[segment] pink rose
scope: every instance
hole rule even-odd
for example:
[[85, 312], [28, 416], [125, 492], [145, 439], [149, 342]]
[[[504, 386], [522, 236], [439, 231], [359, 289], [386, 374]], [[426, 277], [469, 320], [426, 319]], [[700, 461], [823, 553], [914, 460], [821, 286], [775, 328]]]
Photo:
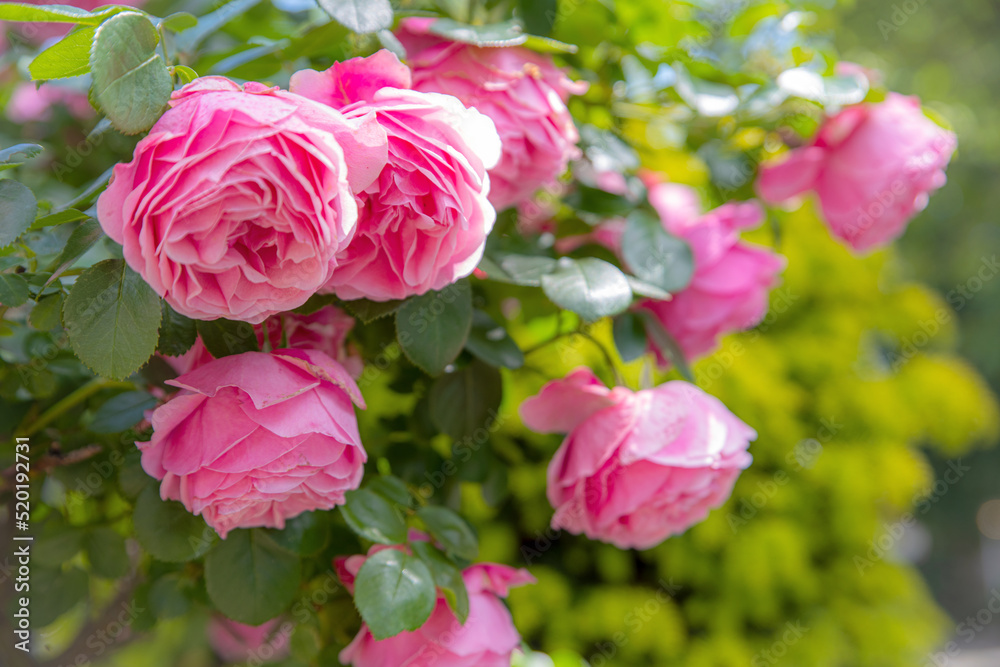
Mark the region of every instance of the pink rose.
[[[720, 336], [756, 326], [767, 313], [769, 291], [777, 282], [777, 276], [785, 265], [785, 259], [771, 250], [739, 241], [739, 230], [757, 227], [763, 220], [763, 214], [757, 202], [728, 203], [703, 215], [696, 215], [697, 193], [685, 186], [674, 184], [659, 184], [650, 188], [650, 201], [659, 212], [666, 231], [683, 239], [692, 247], [695, 270], [688, 286], [666, 301], [645, 300], [637, 306], [652, 312], [676, 340], [687, 359], [692, 360], [715, 351]], [[666, 367], [669, 363], [661, 351], [651, 344], [661, 366]]]
[[291, 76], [291, 91], [338, 109], [349, 121], [374, 115], [388, 137], [388, 164], [375, 181], [359, 194], [361, 206], [357, 235], [337, 254], [327, 288], [343, 299], [366, 298], [379, 301], [398, 299], [442, 288], [470, 274], [480, 260], [497, 214], [487, 198], [490, 186], [486, 170], [498, 162], [501, 143], [491, 120], [451, 96], [410, 90], [410, 71], [391, 52], [383, 50], [371, 56], [338, 63], [323, 73], [304, 69]]
[[209, 643], [216, 654], [227, 663], [257, 664], [282, 660], [288, 655], [291, 625], [283, 628], [281, 618], [272, 619], [259, 626], [252, 626], [239, 623], [220, 616], [214, 616], [208, 621], [207, 634]]
[[88, 100], [86, 93], [55, 84], [45, 83], [38, 87], [32, 82], [25, 82], [17, 85], [5, 109], [7, 117], [11, 122], [21, 124], [52, 120], [52, 106], [64, 106], [73, 117], [79, 120], [85, 120], [93, 116], [95, 112]]
[[757, 434], [730, 412], [720, 401], [687, 382], [675, 381], [635, 393], [624, 387], [606, 388], [588, 368], [578, 368], [563, 379], [546, 384], [538, 395], [525, 401], [519, 410], [526, 426], [538, 432], [569, 433], [548, 467], [548, 498], [556, 510], [551, 526], [607, 542], [622, 548], [648, 549], [702, 520], [729, 497], [736, 479], [752, 460], [746, 449]]
[[132, 163], [116, 165], [110, 186], [98, 201], [98, 216], [106, 234], [123, 245], [125, 261], [180, 313], [197, 319], [225, 318], [257, 323], [272, 314], [298, 307], [327, 282], [333, 269], [332, 259], [354, 234], [358, 213], [355, 195], [372, 184], [386, 163], [387, 140], [373, 115], [349, 120], [331, 108], [293, 94], [252, 82], [241, 86], [223, 77], [204, 77], [174, 93], [170, 108], [137, 146]]
[[551, 186], [566, 169], [569, 161], [580, 156], [577, 144], [579, 136], [566, 104], [569, 96], [583, 94], [589, 86], [586, 82], [572, 81], [550, 58], [521, 47], [482, 48], [446, 40], [429, 32], [433, 18], [409, 18], [402, 21], [397, 35], [407, 49], [415, 89], [454, 95], [467, 105], [476, 108], [494, 121], [502, 142], [502, 155], [499, 163], [490, 173], [492, 181], [490, 199], [498, 210], [525, 202], [539, 188]]
[[[308, 315], [289, 312], [273, 316], [261, 324], [252, 326], [259, 346], [264, 346], [264, 330], [268, 330], [268, 341], [272, 349], [282, 348], [319, 350], [342, 365], [355, 380], [363, 373], [363, 361], [357, 351], [347, 344], [347, 338], [355, 323], [354, 319], [338, 307], [330, 305]], [[182, 375], [215, 359], [199, 337], [189, 351], [176, 357], [163, 356], [177, 374]]]
[[282, 349], [271, 353], [250, 352], [214, 360], [168, 383], [184, 390], [152, 413], [153, 435], [149, 442], [137, 443], [142, 452], [142, 466], [149, 475], [161, 480], [161, 498], [181, 501], [192, 514], [199, 514], [224, 538], [231, 529], [260, 526], [283, 528], [286, 520], [306, 511], [331, 508], [343, 503], [345, 492], [359, 487], [367, 455], [361, 443], [352, 402], [364, 409], [364, 402], [353, 379], [342, 366], [319, 351]]
[[[520, 644], [520, 637], [513, 624], [510, 613], [500, 599], [507, 596], [510, 588], [534, 582], [534, 578], [525, 570], [489, 563], [472, 565], [462, 572], [469, 598], [469, 615], [464, 625], [460, 623], [448, 606], [443, 595], [439, 593], [435, 609], [422, 627], [412, 632], [404, 632], [384, 640], [375, 640], [365, 624], [351, 643], [339, 655], [340, 662], [355, 667], [510, 667], [511, 655]], [[336, 566], [342, 581], [352, 593], [354, 579], [366, 559], [365, 555], [337, 559]], [[391, 547], [377, 546], [368, 551], [370, 555]]]
[[772, 203], [784, 201], [809, 190], [816, 191], [825, 218], [833, 234], [859, 252], [887, 244], [901, 235], [910, 219], [927, 205], [929, 194], [947, 181], [944, 170], [957, 144], [955, 134], [936, 125], [923, 114], [917, 98], [891, 93], [882, 103], [851, 106], [826, 121], [810, 144], [791, 151], [784, 159], [762, 166], [757, 186], [762, 197]]

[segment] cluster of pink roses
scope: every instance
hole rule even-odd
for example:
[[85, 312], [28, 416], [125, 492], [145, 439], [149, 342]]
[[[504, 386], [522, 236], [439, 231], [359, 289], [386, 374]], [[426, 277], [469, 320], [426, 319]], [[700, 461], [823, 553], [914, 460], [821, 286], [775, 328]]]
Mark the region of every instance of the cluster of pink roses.
[[[388, 51], [292, 75], [289, 90], [215, 77], [200, 78], [175, 93], [169, 109], [136, 148], [132, 162], [118, 166], [97, 207], [105, 233], [122, 245], [125, 259], [178, 313], [197, 319], [227, 318], [246, 322], [265, 351], [214, 359], [200, 340], [182, 357], [168, 359], [181, 376], [169, 382], [182, 390], [152, 414], [153, 439], [140, 445], [144, 470], [160, 480], [162, 497], [180, 501], [223, 536], [238, 527], [281, 526], [304, 511], [332, 509], [360, 484], [366, 457], [354, 411], [365, 404], [355, 380], [363, 368], [345, 340], [355, 322], [333, 305], [306, 316], [289, 313], [318, 292], [344, 299], [396, 300], [442, 288], [474, 272], [499, 209], [522, 204], [541, 186], [553, 182], [578, 155], [578, 135], [566, 105], [568, 96], [586, 91], [546, 58], [520, 48], [481, 48], [449, 41], [431, 33], [429, 19], [408, 19], [399, 32], [410, 66]], [[648, 548], [692, 526], [727, 499], [738, 476], [751, 462], [748, 447], [757, 434], [717, 400], [689, 383], [672, 382], [641, 391], [606, 387], [587, 368], [550, 383], [520, 407], [524, 424], [535, 431], [567, 434], [548, 469], [548, 497], [555, 510], [552, 526], [627, 548]], [[759, 190], [764, 199], [777, 202], [813, 188], [834, 233], [859, 250], [890, 241], [941, 183], [955, 138], [923, 118], [915, 101], [892, 95], [884, 103], [850, 107], [828, 121], [812, 144], [763, 169]], [[655, 315], [690, 360], [712, 352], [723, 335], [759, 324], [785, 258], [740, 240], [740, 231], [759, 225], [764, 215], [757, 202], [729, 203], [705, 213], [694, 189], [646, 176], [650, 202], [667, 231], [689, 243], [695, 265], [689, 285], [667, 301], [643, 300], [635, 308]], [[507, 665], [519, 639], [500, 598], [531, 575], [498, 565], [480, 564], [462, 573], [470, 598], [469, 620], [459, 624], [442, 596], [425, 626], [379, 641], [364, 627], [340, 658], [358, 667], [401, 665]], [[235, 655], [270, 635], [274, 628], [215, 625], [212, 639], [222, 655]], [[623, 221], [610, 221], [587, 237], [620, 252]], [[350, 588], [365, 556], [337, 562], [342, 581]], [[605, 174], [600, 182], [613, 189], [623, 186], [621, 175]], [[662, 366], [668, 355], [650, 343]], [[562, 239], [561, 250], [579, 241]]]

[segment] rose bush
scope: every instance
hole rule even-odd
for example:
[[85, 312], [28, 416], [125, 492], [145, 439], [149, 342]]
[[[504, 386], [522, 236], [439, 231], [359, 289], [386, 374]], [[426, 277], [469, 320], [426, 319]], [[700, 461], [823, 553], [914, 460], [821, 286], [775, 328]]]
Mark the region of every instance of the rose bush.
[[[29, 637], [54, 637], [45, 648], [0, 646], [0, 663], [20, 666], [21, 652], [54, 665], [81, 661], [77, 649], [119, 622], [115, 664], [129, 664], [132, 640], [145, 667], [277, 659], [295, 667], [551, 664], [528, 647], [582, 651], [594, 665], [759, 663], [790, 619], [809, 619], [815, 640], [786, 646], [790, 663], [910, 666], [935, 642], [934, 610], [907, 566], [857, 553], [930, 479], [918, 448], [937, 441], [950, 457], [997, 424], [992, 401], [972, 371], [941, 352], [952, 320], [929, 292], [897, 281], [884, 256], [859, 259], [836, 247], [808, 207], [768, 209], [771, 228], [754, 233], [766, 215], [754, 195], [774, 204], [815, 189], [830, 229], [860, 250], [888, 243], [941, 182], [955, 138], [923, 116], [915, 101], [884, 91], [878, 73], [836, 63], [809, 8], [765, 2], [724, 14], [686, 4], [504, 1], [368, 3], [238, 1], [157, 17], [164, 3], [94, 10], [0, 3], [0, 20], [13, 27], [50, 20], [65, 38], [40, 44], [14, 39], [0, 57], [0, 425], [16, 434], [0, 461], [0, 503], [8, 503], [6, 529], [35, 537]], [[769, 295], [780, 279], [796, 296], [768, 313]], [[570, 653], [551, 656], [555, 664], [582, 663]]]

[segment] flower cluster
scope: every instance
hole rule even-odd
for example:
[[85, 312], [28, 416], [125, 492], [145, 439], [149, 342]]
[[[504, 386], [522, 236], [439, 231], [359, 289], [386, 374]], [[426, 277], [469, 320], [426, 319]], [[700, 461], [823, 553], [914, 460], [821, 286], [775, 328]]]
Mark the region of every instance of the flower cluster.
[[[313, 297], [389, 302], [444, 289], [478, 269], [499, 210], [523, 205], [582, 156], [567, 100], [588, 90], [546, 57], [520, 47], [477, 46], [448, 40], [432, 30], [432, 18], [409, 18], [396, 33], [407, 52], [407, 65], [388, 50], [291, 75], [288, 89], [212, 76], [199, 78], [174, 93], [168, 109], [135, 148], [132, 162], [118, 165], [96, 208], [103, 231], [122, 246], [124, 259], [178, 314], [195, 319], [244, 321], [262, 351], [215, 358], [200, 339], [181, 356], [164, 357], [180, 376], [167, 382], [180, 389], [151, 414], [152, 440], [139, 443], [144, 470], [161, 482], [159, 493], [203, 517], [223, 538], [237, 527], [281, 527], [302, 512], [333, 509], [361, 484], [367, 457], [354, 408], [366, 407], [356, 381], [364, 362], [348, 339], [356, 322], [335, 304], [293, 313]], [[554, 510], [552, 526], [625, 548], [647, 549], [701, 521], [728, 498], [737, 478], [752, 461], [748, 448], [757, 434], [716, 399], [688, 382], [675, 381], [639, 391], [605, 385], [583, 367], [548, 384], [519, 407], [523, 424], [534, 431], [567, 435], [549, 465], [547, 491]], [[851, 106], [828, 120], [810, 144], [763, 168], [757, 191], [772, 204], [814, 190], [833, 233], [859, 251], [894, 239], [942, 182], [955, 137], [927, 120], [914, 99], [891, 95], [884, 102]], [[710, 354], [723, 336], [761, 322], [786, 260], [772, 250], [742, 241], [741, 232], [761, 225], [765, 213], [756, 201], [728, 202], [706, 212], [695, 189], [643, 173], [648, 202], [666, 233], [689, 246], [693, 265], [689, 282], [667, 298], [642, 298], [630, 309], [656, 323], [689, 361]], [[511, 586], [531, 582], [528, 573], [493, 564], [473, 564], [461, 572], [469, 603], [469, 619], [461, 624], [442, 592], [422, 628], [377, 640], [366, 625], [339, 657], [357, 667], [400, 665], [507, 665], [520, 640], [501, 599]], [[627, 270], [623, 219], [599, 221], [591, 234], [555, 239], [555, 251], [567, 254], [592, 241], [612, 249]], [[210, 633], [220, 655], [233, 658], [273, 633], [274, 626], [247, 627], [216, 621]], [[624, 173], [599, 171], [596, 185], [620, 197], [632, 196]], [[336, 562], [342, 581], [350, 590], [366, 556]], [[664, 370], [675, 360], [661, 338], [649, 336], [649, 347]]]

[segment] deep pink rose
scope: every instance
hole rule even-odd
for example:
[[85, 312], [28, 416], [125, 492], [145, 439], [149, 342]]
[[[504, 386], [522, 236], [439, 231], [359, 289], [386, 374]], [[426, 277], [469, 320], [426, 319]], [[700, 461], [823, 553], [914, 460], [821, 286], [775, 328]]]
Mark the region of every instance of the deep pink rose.
[[208, 641], [215, 653], [224, 661], [228, 663], [258, 664], [283, 660], [289, 654], [289, 643], [292, 627], [290, 623], [283, 624], [280, 618], [272, 619], [259, 626], [245, 625], [220, 616], [213, 616], [209, 621], [207, 628]]
[[433, 19], [419, 18], [403, 19], [397, 35], [407, 50], [409, 63], [413, 70], [413, 87], [418, 90], [446, 93], [479, 110], [494, 121], [502, 142], [502, 156], [498, 165], [490, 171], [492, 181], [490, 199], [498, 210], [527, 201], [537, 189], [551, 185], [566, 169], [569, 161], [581, 155], [576, 145], [580, 137], [566, 105], [569, 96], [586, 93], [588, 83], [573, 81], [548, 57], [520, 47], [489, 48], [448, 41], [429, 32]]
[[64, 106], [73, 117], [79, 120], [85, 120], [96, 114], [85, 93], [52, 83], [44, 83], [38, 88], [34, 82], [25, 82], [17, 85], [5, 109], [7, 118], [14, 123], [42, 122], [52, 120], [52, 106]]
[[486, 172], [500, 157], [500, 140], [490, 119], [450, 96], [410, 90], [410, 71], [391, 52], [383, 50], [369, 57], [349, 60], [322, 72], [303, 70], [292, 75], [290, 87], [293, 92], [338, 109], [347, 119], [364, 118], [373, 113], [388, 136], [388, 164], [377, 179], [360, 194], [361, 207], [357, 235], [335, 256], [335, 267], [325, 288], [343, 299], [366, 298], [379, 301], [398, 299], [442, 288], [470, 274], [480, 260], [497, 214], [487, 198], [491, 183]]
[[250, 352], [214, 360], [168, 383], [184, 390], [152, 413], [153, 436], [149, 442], [137, 443], [142, 451], [142, 464], [147, 473], [161, 481], [161, 498], [181, 501], [190, 512], [200, 515], [224, 538], [231, 529], [260, 526], [283, 528], [286, 520], [308, 510], [329, 509], [344, 502], [345, 492], [359, 487], [367, 454], [361, 444], [353, 403], [364, 409], [364, 402], [353, 379], [343, 367], [319, 351], [282, 349], [271, 353]]
[[[778, 281], [777, 277], [785, 265], [785, 259], [771, 250], [740, 241], [739, 230], [757, 227], [763, 220], [763, 213], [756, 202], [729, 203], [701, 215], [697, 214], [697, 194], [687, 186], [665, 183], [650, 188], [650, 201], [658, 211], [667, 231], [685, 240], [691, 247], [694, 259], [694, 272], [688, 286], [666, 301], [646, 299], [637, 306], [652, 312], [677, 341], [687, 359], [694, 360], [715, 350], [722, 335], [756, 326], [767, 313], [769, 291]], [[651, 344], [661, 366], [665, 367], [670, 364], [660, 350]]]
[[[259, 346], [263, 347], [265, 327], [268, 332], [268, 341], [273, 349], [282, 348], [318, 350], [343, 365], [353, 378], [358, 379], [363, 371], [363, 361], [355, 349], [347, 343], [347, 338], [355, 323], [355, 319], [336, 306], [330, 305], [308, 315], [289, 312], [273, 316], [261, 324], [252, 326]], [[163, 356], [178, 375], [182, 375], [215, 359], [199, 337], [189, 351], [176, 357]]]
[[[339, 655], [340, 663], [355, 667], [510, 667], [512, 653], [520, 644], [520, 637], [513, 624], [510, 613], [500, 599], [507, 596], [510, 588], [534, 582], [534, 578], [525, 570], [489, 563], [472, 565], [462, 572], [469, 597], [469, 615], [464, 625], [460, 623], [448, 606], [443, 595], [439, 593], [435, 609], [422, 627], [412, 632], [404, 632], [384, 640], [375, 640], [365, 624], [351, 643]], [[353, 592], [354, 579], [366, 559], [365, 555], [337, 559], [336, 568], [345, 586]], [[378, 545], [369, 551], [370, 555], [391, 547]]]
[[891, 93], [882, 103], [851, 106], [826, 121], [810, 144], [792, 151], [782, 160], [762, 166], [757, 184], [759, 194], [769, 202], [781, 202], [810, 190], [816, 191], [825, 218], [833, 234], [860, 252], [887, 244], [903, 233], [909, 220], [927, 205], [930, 193], [946, 182], [944, 169], [956, 147], [956, 136], [932, 122], [922, 112], [918, 98]]
[[635, 393], [624, 387], [606, 388], [588, 368], [579, 368], [563, 379], [546, 384], [538, 395], [525, 401], [519, 410], [526, 426], [538, 432], [569, 433], [549, 465], [547, 496], [556, 510], [551, 526], [614, 544], [620, 548], [648, 549], [702, 520], [729, 497], [736, 479], [752, 460], [746, 449], [757, 434], [728, 410], [720, 401], [687, 382], [675, 381]]
[[180, 313], [197, 319], [225, 318], [257, 323], [272, 314], [298, 307], [329, 280], [334, 256], [354, 235], [358, 212], [355, 194], [372, 184], [387, 161], [387, 139], [373, 115], [347, 120], [335, 110], [302, 97], [254, 82], [241, 86], [223, 77], [204, 77], [175, 92], [169, 109], [136, 148], [132, 163], [116, 165], [110, 186], [98, 201], [98, 217], [107, 235], [123, 245], [125, 261]]

